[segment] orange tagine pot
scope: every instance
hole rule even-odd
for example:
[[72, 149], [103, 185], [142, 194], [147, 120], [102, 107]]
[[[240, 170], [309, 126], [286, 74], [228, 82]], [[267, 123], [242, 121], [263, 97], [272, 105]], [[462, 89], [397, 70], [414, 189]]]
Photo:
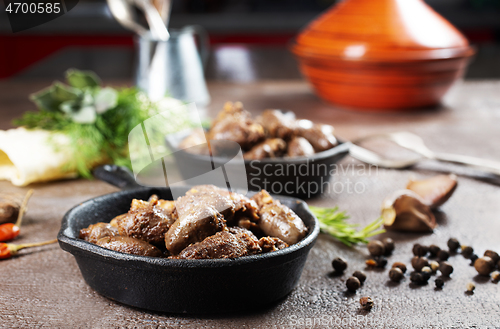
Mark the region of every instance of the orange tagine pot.
[[453, 83], [463, 74], [468, 62], [474, 51], [464, 36], [454, 27], [421, 0], [345, 0], [330, 9], [315, 20], [299, 34], [292, 46], [292, 50], [299, 60], [301, 70], [321, 98], [333, 103], [363, 110], [386, 111], [433, 106], [439, 104], [440, 100]]

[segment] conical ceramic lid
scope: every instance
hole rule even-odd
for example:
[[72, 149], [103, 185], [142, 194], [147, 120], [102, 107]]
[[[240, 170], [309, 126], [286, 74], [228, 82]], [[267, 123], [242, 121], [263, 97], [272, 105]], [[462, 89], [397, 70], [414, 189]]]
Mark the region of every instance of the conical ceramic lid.
[[357, 60], [382, 61], [405, 61], [462, 57], [471, 56], [474, 52], [467, 40], [456, 28], [433, 10], [421, 0], [345, 0], [330, 9], [315, 20], [301, 32], [292, 48], [293, 52], [301, 57], [312, 58], [317, 57], [322, 58], [326, 57]]

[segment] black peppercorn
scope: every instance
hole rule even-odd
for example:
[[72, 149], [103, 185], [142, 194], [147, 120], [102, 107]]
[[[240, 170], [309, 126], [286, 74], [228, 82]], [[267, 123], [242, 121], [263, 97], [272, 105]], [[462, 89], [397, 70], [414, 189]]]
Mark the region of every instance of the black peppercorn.
[[486, 256], [490, 257], [495, 264], [500, 260], [500, 257], [498, 253], [494, 251], [490, 250], [486, 250], [484, 253], [484, 256]]
[[400, 262], [395, 262], [394, 264], [393, 262], [392, 268], [399, 268], [403, 273], [407, 273], [406, 272], [407, 269], [405, 264]]
[[420, 257], [414, 256], [411, 262], [411, 263], [416, 272], [420, 272], [424, 266], [429, 266], [429, 264], [428, 259], [424, 257]]
[[440, 277], [439, 277], [435, 279], [435, 284], [436, 288], [441, 289], [444, 285], [444, 280]]
[[442, 275], [448, 278], [453, 271], [453, 267], [449, 262], [445, 261], [444, 261], [440, 263], [439, 269]]
[[441, 249], [440, 248], [440, 247], [435, 245], [431, 245], [430, 247], [429, 245], [429, 252], [431, 257], [436, 257]]
[[422, 245], [417, 243], [418, 244], [414, 244], [412, 251], [415, 256], [419, 256], [422, 257], [426, 255], [428, 251], [428, 247]]
[[336, 272], [340, 274], [344, 272], [347, 267], [347, 263], [343, 258], [339, 257], [336, 258], [332, 260], [332, 266]]
[[372, 298], [370, 297], [363, 297], [360, 299], [360, 303], [363, 309], [368, 310], [370, 310], [373, 306], [374, 303]]
[[478, 256], [476, 254], [472, 254], [469, 259], [470, 259], [471, 263], [470, 261], [470, 266], [474, 266], [475, 262], [478, 258]]
[[487, 256], [483, 256], [483, 257], [477, 259], [475, 262], [474, 266], [478, 273], [481, 275], [489, 276], [490, 274], [494, 269], [494, 264], [491, 258]]
[[380, 268], [384, 268], [387, 264], [387, 259], [383, 257], [376, 257], [375, 260], [377, 263], [377, 265], [376, 266]]
[[416, 284], [421, 285], [425, 284], [427, 281], [422, 274], [423, 273], [417, 272], [412, 272], [410, 276], [410, 281]]
[[346, 286], [347, 288], [350, 292], [354, 292], [359, 288], [361, 284], [358, 278], [354, 277], [349, 277], [346, 282]]
[[367, 246], [369, 253], [373, 256], [381, 256], [385, 254], [385, 249], [384, 245], [381, 241], [377, 240], [373, 240], [369, 242]]
[[439, 260], [446, 261], [444, 260], [448, 260], [449, 256], [450, 256], [448, 251], [444, 250], [440, 250], [437, 255]]
[[468, 246], [462, 246], [461, 248], [463, 257], [468, 259], [472, 255], [474, 251], [472, 247]]
[[458, 251], [457, 250], [460, 246], [460, 244], [456, 238], [450, 238], [447, 243], [447, 245], [450, 251], [454, 252]]
[[426, 266], [422, 268], [421, 273], [425, 280], [428, 281], [432, 273], [432, 269], [428, 266]]
[[404, 275], [400, 268], [396, 268], [398, 267], [393, 267], [389, 272], [389, 277], [391, 281], [395, 282], [399, 282], [403, 279]]
[[358, 278], [358, 279], [362, 285], [366, 280], [366, 274], [364, 272], [360, 271], [355, 271], [352, 276]]
[[395, 247], [394, 241], [390, 238], [384, 238], [382, 241], [383, 244], [385, 249], [385, 255], [389, 255], [394, 251]]

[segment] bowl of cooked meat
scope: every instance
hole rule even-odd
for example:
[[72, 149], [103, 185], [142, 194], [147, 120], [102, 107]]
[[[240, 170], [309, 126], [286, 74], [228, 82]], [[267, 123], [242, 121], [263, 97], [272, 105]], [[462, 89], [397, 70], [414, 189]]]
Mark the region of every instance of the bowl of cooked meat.
[[196, 129], [166, 136], [167, 145], [172, 150], [180, 171], [185, 178], [191, 177], [193, 172], [200, 172], [210, 163], [216, 168], [223, 166], [230, 171], [231, 166], [224, 154], [220, 141], [231, 141], [239, 144], [243, 153], [248, 186], [252, 190], [265, 189], [274, 194], [309, 198], [319, 194], [328, 189], [331, 173], [335, 171], [335, 166], [348, 152], [350, 143], [344, 143], [335, 138], [334, 129], [331, 125], [313, 123], [309, 120], [297, 119], [293, 112], [284, 112], [280, 110], [266, 110], [256, 118], [252, 118], [251, 114], [245, 110], [240, 102], [233, 103], [227, 102], [222, 110], [212, 122], [208, 130]]
[[[248, 196], [211, 185], [203, 185], [191, 187], [174, 186], [166, 188], [139, 187], [132, 178], [109, 180], [109, 174], [124, 175], [124, 170], [115, 166], [104, 166], [98, 176], [108, 175], [107, 180], [121, 186], [124, 190], [95, 198], [78, 205], [65, 214], [58, 237], [60, 247], [74, 255], [83, 277], [89, 286], [102, 295], [125, 304], [154, 311], [181, 313], [217, 313], [249, 310], [265, 306], [284, 297], [297, 285], [308, 254], [319, 234], [319, 224], [304, 202], [295, 198], [271, 195], [267, 191], [249, 192]], [[172, 195], [180, 195], [175, 201]]]

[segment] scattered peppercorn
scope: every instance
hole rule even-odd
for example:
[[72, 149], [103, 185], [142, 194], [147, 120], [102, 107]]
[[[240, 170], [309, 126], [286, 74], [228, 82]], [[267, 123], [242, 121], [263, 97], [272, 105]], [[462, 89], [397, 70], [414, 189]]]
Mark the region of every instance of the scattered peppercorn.
[[427, 281], [423, 275], [419, 272], [412, 272], [410, 276], [411, 283], [412, 282], [416, 284], [421, 285], [427, 283]]
[[393, 267], [389, 272], [389, 277], [391, 281], [395, 282], [399, 282], [403, 279], [404, 275], [401, 269], [397, 267]]
[[448, 260], [449, 256], [450, 256], [448, 251], [444, 250], [440, 250], [437, 255], [439, 259], [443, 261]]
[[450, 251], [454, 252], [458, 251], [457, 250], [460, 246], [460, 244], [456, 238], [450, 238], [447, 243], [447, 245]]
[[484, 256], [487, 256], [491, 258], [494, 263], [497, 263], [500, 259], [500, 257], [498, 253], [494, 251], [490, 250], [486, 250], [484, 253]]
[[373, 306], [374, 302], [372, 298], [370, 297], [364, 297], [360, 298], [360, 301], [359, 301], [363, 309], [368, 310], [370, 310]]
[[498, 261], [497, 264], [497, 268], [500, 269], [500, 261]]
[[411, 263], [416, 272], [420, 272], [424, 266], [429, 266], [429, 264], [428, 259], [424, 257], [419, 257], [415, 256], [412, 260]]
[[347, 267], [347, 263], [343, 258], [339, 257], [336, 258], [332, 260], [332, 266], [336, 272], [340, 274], [344, 272], [345, 271]]
[[412, 251], [415, 256], [419, 256], [422, 257], [426, 255], [428, 251], [428, 247], [422, 245], [417, 243], [418, 244], [414, 244]]
[[355, 277], [349, 277], [346, 282], [346, 286], [347, 288], [350, 292], [354, 292], [359, 288], [361, 284], [359, 279]]
[[404, 273], [402, 274], [406, 273], [407, 269], [405, 264], [400, 262], [395, 262], [394, 264], [393, 262], [392, 268], [398, 268]]
[[490, 274], [494, 269], [494, 264], [491, 258], [487, 256], [482, 256], [484, 257], [479, 258], [475, 261], [474, 266], [477, 272], [481, 275], [489, 276]]
[[444, 280], [440, 277], [439, 277], [435, 279], [435, 284], [436, 288], [441, 289], [444, 285]]
[[448, 262], [446, 261], [444, 261], [440, 263], [439, 269], [442, 275], [448, 278], [453, 271], [454, 270], [452, 265]]
[[470, 266], [474, 266], [475, 264], [475, 262], [478, 258], [477, 254], [472, 254], [469, 259], [470, 259], [471, 263], [470, 261]]
[[385, 249], [385, 255], [389, 255], [394, 251], [395, 247], [394, 241], [390, 238], [384, 238], [382, 241], [383, 244]]
[[388, 262], [386, 258], [382, 257], [376, 257], [375, 259], [377, 263], [377, 267], [382, 268], [383, 268], [387, 265], [387, 261]]
[[475, 289], [475, 285], [471, 282], [468, 282], [466, 286], [467, 292], [472, 293]]
[[439, 269], [439, 263], [436, 261], [431, 261], [429, 265], [430, 265], [431, 268], [434, 273]]
[[362, 285], [366, 280], [366, 274], [364, 272], [360, 271], [355, 271], [352, 276], [358, 278], [358, 279]]
[[472, 255], [474, 251], [472, 247], [468, 246], [462, 246], [461, 248], [463, 257], [467, 258], [468, 259]]
[[499, 271], [495, 271], [491, 273], [491, 277], [493, 282], [496, 283], [500, 281], [500, 273]]
[[429, 248], [429, 252], [431, 257], [437, 257], [439, 252], [441, 251], [441, 248], [439, 246], [435, 245], [431, 245]]
[[430, 277], [432, 273], [432, 269], [428, 266], [424, 266], [426, 267], [423, 267], [421, 271], [422, 275], [425, 278], [423, 279], [429, 280]]
[[381, 256], [385, 254], [385, 249], [384, 245], [381, 241], [377, 240], [373, 240], [369, 242], [367, 246], [369, 253], [373, 256]]

